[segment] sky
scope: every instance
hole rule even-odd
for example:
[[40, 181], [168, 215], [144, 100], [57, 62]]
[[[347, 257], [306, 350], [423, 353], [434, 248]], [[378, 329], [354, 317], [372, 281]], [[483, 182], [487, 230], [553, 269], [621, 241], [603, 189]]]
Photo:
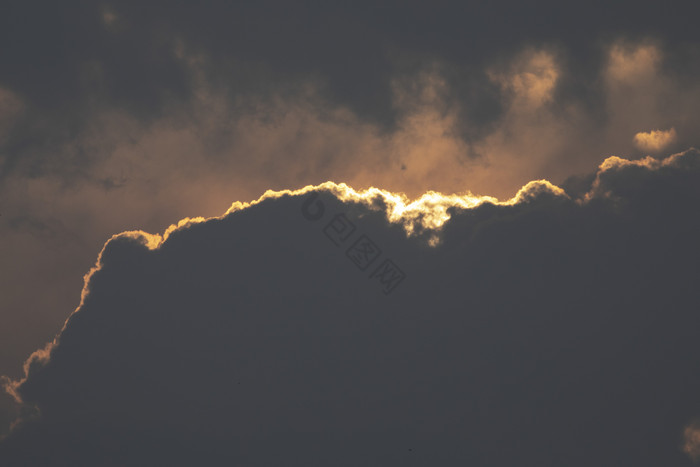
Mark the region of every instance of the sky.
[[259, 465], [690, 465], [700, 460], [700, 321], [698, 317], [700, 164], [700, 42], [696, 32], [697, 2], [355, 2], [344, 4], [270, 2], [8, 2], [0, 15], [0, 376], [4, 374], [0, 410], [0, 465], [189, 465], [193, 463]]

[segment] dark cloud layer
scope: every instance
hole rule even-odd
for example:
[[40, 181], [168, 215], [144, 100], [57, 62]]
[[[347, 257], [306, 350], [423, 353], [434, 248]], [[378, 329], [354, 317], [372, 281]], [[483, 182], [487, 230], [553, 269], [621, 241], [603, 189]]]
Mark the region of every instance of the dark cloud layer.
[[[183, 51], [199, 58], [201, 69], [215, 88], [226, 88], [231, 105], [241, 97], [296, 94], [298, 85], [313, 82], [332, 104], [349, 108], [364, 120], [392, 127], [401, 116], [392, 99], [392, 80], [399, 76], [412, 76], [439, 63], [456, 99], [461, 102], [459, 131], [472, 138], [497, 123], [504, 110], [498, 87], [491, 84], [482, 71], [496, 63], [507, 63], [525, 47], [552, 48], [565, 54], [570, 69], [558, 90], [558, 98], [586, 103], [600, 116], [602, 95], [595, 81], [606, 62], [601, 50], [613, 41], [657, 41], [663, 50], [665, 68], [692, 81], [697, 74], [697, 43], [692, 22], [698, 10], [694, 2], [676, 3], [673, 8], [635, 2], [607, 2], [566, 5], [559, 2], [362, 2], [343, 5], [292, 5], [285, 2], [206, 2], [193, 5], [160, 1], [114, 3], [73, 1], [65, 2], [14, 3], [6, 6], [0, 19], [0, 40], [7, 46], [0, 49], [0, 85], [20, 95], [30, 111], [13, 136], [2, 167], [2, 174], [18, 169], [40, 172], [54, 168], [50, 161], [57, 142], [72, 141], [97, 114], [106, 109], [124, 111], [146, 124], [188, 104], [199, 91], [189, 60], [183, 60]], [[93, 158], [84, 153], [75, 160], [63, 160], [61, 165], [86, 164]]]
[[[26, 379], [9, 386], [24, 403], [25, 418], [0, 445], [2, 465], [337, 465], [630, 466], [689, 465], [696, 452], [693, 420], [700, 416], [700, 353], [698, 299], [700, 153], [692, 150], [661, 161], [608, 159], [595, 176], [571, 181], [569, 195], [545, 183], [530, 184], [513, 204], [483, 203], [471, 209], [448, 207], [451, 218], [439, 231], [432, 231], [430, 212], [413, 218], [414, 234], [407, 237], [401, 218], [390, 224], [384, 210], [395, 202], [380, 194], [364, 200], [334, 185], [304, 193], [272, 195], [249, 207], [237, 206], [223, 218], [187, 221], [163, 238], [139, 232], [120, 234], [106, 244], [85, 289], [82, 302], [52, 346], [30, 359]], [[345, 251], [363, 235], [382, 251], [372, 265], [359, 269]], [[388, 295], [382, 292], [390, 277], [372, 272], [388, 258], [406, 276]], [[458, 204], [435, 197], [434, 206]]]

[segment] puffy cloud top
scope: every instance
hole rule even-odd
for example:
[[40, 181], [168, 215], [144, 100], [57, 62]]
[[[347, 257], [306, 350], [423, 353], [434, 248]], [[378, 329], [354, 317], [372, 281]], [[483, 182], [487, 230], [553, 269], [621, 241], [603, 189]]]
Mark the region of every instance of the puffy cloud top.
[[654, 130], [647, 132], [640, 132], [635, 135], [634, 140], [635, 143], [640, 149], [648, 151], [658, 151], [663, 149], [667, 146], [675, 141], [677, 135], [675, 129], [672, 128], [668, 130]]

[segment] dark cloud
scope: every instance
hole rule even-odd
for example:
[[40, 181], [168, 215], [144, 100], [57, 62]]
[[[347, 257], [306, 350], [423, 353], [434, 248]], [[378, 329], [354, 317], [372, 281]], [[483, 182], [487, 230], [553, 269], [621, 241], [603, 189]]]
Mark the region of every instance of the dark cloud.
[[[395, 219], [401, 205], [398, 199], [378, 191], [361, 195], [333, 183], [308, 192], [272, 194], [250, 206], [234, 205], [230, 213], [217, 219], [184, 221], [164, 237], [134, 231], [115, 236], [106, 244], [84, 290], [83, 301], [54, 343], [28, 360], [27, 378], [9, 386], [24, 403], [25, 419], [0, 446], [0, 460], [6, 465], [193, 465], [427, 465], [689, 465], [695, 452], [692, 420], [700, 414], [698, 274], [700, 220], [694, 215], [700, 196], [700, 153], [694, 150], [660, 161], [609, 159], [589, 183], [589, 197], [572, 197], [544, 182], [529, 184], [512, 203], [494, 204], [485, 199], [470, 209], [455, 198], [427, 197]], [[382, 266], [387, 259], [406, 277], [387, 295], [383, 289], [392, 285]], [[353, 255], [356, 240], [371, 239], [367, 257]], [[365, 258], [377, 257], [366, 269]]]
[[[80, 283], [96, 252], [114, 232], [136, 229], [160, 231], [182, 217], [220, 215], [234, 199], [254, 200], [268, 189], [284, 189], [335, 180], [362, 189], [373, 186], [419, 198], [426, 190], [463, 194], [467, 191], [509, 200], [529, 180], [548, 179], [578, 199], [591, 189], [596, 177], [584, 175], [610, 155], [636, 160], [697, 147], [700, 53], [694, 26], [698, 6], [690, 2], [667, 5], [599, 2], [571, 5], [558, 2], [360, 2], [319, 5], [278, 2], [201, 2], [196, 6], [170, 2], [15, 2], [2, 7], [0, 26], [0, 373], [20, 378], [22, 358], [52, 336], [79, 301]], [[0, 418], [13, 418], [16, 410], [0, 397]], [[625, 192], [607, 202], [615, 204], [639, 195]], [[596, 196], [606, 196], [606, 179], [596, 184]], [[629, 187], [648, 182], [631, 178]]]

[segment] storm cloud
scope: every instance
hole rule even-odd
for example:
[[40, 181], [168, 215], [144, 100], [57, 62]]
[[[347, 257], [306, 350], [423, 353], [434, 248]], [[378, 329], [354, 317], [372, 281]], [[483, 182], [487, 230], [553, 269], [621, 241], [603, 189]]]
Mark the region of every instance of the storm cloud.
[[696, 454], [693, 422], [700, 414], [700, 354], [698, 296], [700, 153], [692, 149], [660, 160], [608, 158], [595, 174], [563, 183], [564, 190], [542, 180], [530, 183], [508, 202], [475, 196], [450, 197], [432, 193], [416, 201], [380, 190], [360, 191], [332, 183], [297, 191], [269, 192], [254, 204], [235, 203], [223, 217], [185, 219], [159, 236], [135, 230], [116, 235], [105, 245], [86, 281], [80, 305], [54, 341], [27, 360], [25, 378], [5, 383], [23, 407], [23, 416], [0, 446], [0, 461], [9, 465], [232, 465], [609, 465], [624, 466], [689, 465]]
[[[527, 2], [379, 1], [316, 5], [274, 1], [240, 2], [205, 1], [196, 3], [67, 0], [63, 2], [9, 2], [0, 13], [0, 374], [20, 381], [26, 357], [53, 337], [80, 302], [83, 277], [107, 239], [122, 231], [163, 232], [178, 219], [219, 216], [235, 200], [256, 200], [264, 193], [314, 185], [324, 194], [351, 204], [359, 202], [343, 183], [363, 194], [362, 209], [386, 208], [390, 224], [400, 223], [433, 252], [449, 244], [450, 225], [475, 213], [490, 213], [471, 226], [497, 224], [493, 213], [527, 212], [528, 200], [545, 196], [561, 201], [583, 205], [574, 212], [590, 212], [602, 202], [611, 213], [629, 198], [656, 205], [658, 193], [631, 193], [634, 186], [651, 186], [642, 174], [662, 174], [691, 157], [663, 164], [663, 156], [699, 146], [700, 50], [695, 24], [699, 11], [695, 2], [660, 5], [627, 1], [572, 4], [547, 1]], [[0, 390], [0, 436], [8, 432], [12, 420], [31, 415], [33, 403], [20, 405]], [[670, 217], [664, 223], [673, 231], [677, 221]], [[622, 173], [631, 178], [624, 183], [615, 182]], [[391, 295], [408, 286], [408, 277]], [[667, 208], [678, 217], [688, 212]]]
[[[0, 21], [0, 254], [3, 258], [0, 327], [0, 369], [16, 374], [22, 356], [55, 331], [78, 299], [73, 291], [99, 248], [113, 232], [134, 229], [160, 231], [181, 217], [218, 215], [233, 199], [254, 200], [264, 192], [334, 181], [360, 189], [374, 186], [416, 197], [429, 190], [451, 193], [470, 192], [508, 200], [529, 180], [545, 178], [558, 185], [572, 175], [585, 175], [610, 155], [634, 159], [651, 152], [659, 156], [698, 146], [698, 46], [694, 22], [697, 6], [690, 1], [670, 7], [624, 1], [563, 5], [556, 2], [354, 2], [350, 5], [290, 5], [285, 2], [200, 2], [195, 6], [157, 1], [90, 2], [64, 1], [5, 4]], [[676, 140], [657, 150], [636, 144], [635, 135], [674, 128]], [[53, 291], [40, 297], [30, 292], [29, 278], [43, 282]]]

